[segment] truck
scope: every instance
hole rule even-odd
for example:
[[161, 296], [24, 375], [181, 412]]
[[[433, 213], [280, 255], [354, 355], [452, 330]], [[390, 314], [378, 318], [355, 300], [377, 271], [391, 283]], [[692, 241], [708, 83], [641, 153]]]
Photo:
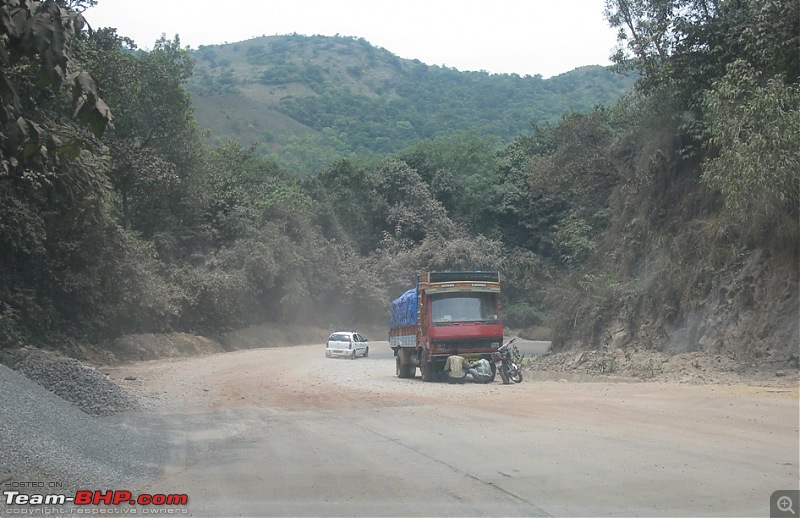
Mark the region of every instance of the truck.
[[500, 277], [497, 271], [433, 271], [417, 275], [417, 284], [392, 302], [389, 326], [389, 343], [396, 358], [396, 375], [401, 378], [414, 378], [419, 367], [423, 383], [441, 379], [447, 357], [454, 354], [461, 355], [469, 361], [485, 358], [490, 361], [493, 380], [496, 369], [491, 355], [502, 345], [503, 333], [500, 311]]

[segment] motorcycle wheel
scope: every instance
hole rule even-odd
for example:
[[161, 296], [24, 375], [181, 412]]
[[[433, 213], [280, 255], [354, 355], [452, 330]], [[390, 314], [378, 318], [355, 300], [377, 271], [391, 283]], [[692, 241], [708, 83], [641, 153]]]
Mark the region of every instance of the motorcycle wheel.
[[516, 365], [514, 365], [510, 370], [509, 375], [509, 379], [515, 383], [521, 383], [523, 379], [522, 373]]
[[504, 363], [499, 369], [503, 384], [509, 384], [510, 382], [508, 368]]

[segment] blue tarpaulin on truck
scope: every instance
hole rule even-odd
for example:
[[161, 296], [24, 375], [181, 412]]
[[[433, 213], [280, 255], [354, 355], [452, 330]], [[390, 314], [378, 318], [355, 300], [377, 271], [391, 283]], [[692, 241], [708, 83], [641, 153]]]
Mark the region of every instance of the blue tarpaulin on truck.
[[414, 325], [417, 323], [417, 310], [418, 300], [416, 287], [407, 291], [400, 297], [396, 299], [392, 302], [391, 309], [390, 328]]

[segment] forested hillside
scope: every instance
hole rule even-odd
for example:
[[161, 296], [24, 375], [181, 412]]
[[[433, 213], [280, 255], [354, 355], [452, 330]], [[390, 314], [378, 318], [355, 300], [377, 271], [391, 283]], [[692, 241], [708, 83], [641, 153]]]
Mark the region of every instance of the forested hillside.
[[[383, 93], [408, 109], [382, 114], [363, 137], [344, 140], [359, 112], [319, 93], [367, 85], [368, 66], [359, 82], [327, 84], [317, 93], [280, 104], [288, 129], [299, 121], [346, 146], [314, 174], [280, 164], [255, 147], [237, 142], [207, 143], [194, 112], [199, 85], [221, 85], [198, 76], [197, 53], [164, 38], [149, 51], [133, 52], [131, 41], [109, 28], [86, 33], [77, 12], [83, 2], [18, 2], [0, 4], [0, 95], [0, 343], [3, 348], [27, 343], [56, 347], [82, 341], [101, 344], [122, 334], [176, 330], [213, 335], [259, 322], [294, 322], [335, 325], [385, 320], [388, 301], [411, 283], [417, 272], [434, 269], [497, 269], [504, 273], [504, 321], [515, 329], [543, 325], [553, 330], [554, 347], [643, 347], [672, 352], [695, 350], [729, 354], [745, 362], [797, 362], [800, 265], [800, 72], [798, 6], [795, 0], [693, 0], [677, 6], [664, 0], [608, 0], [608, 21], [621, 31], [618, 65], [639, 75], [636, 90], [619, 101], [584, 111], [563, 111], [552, 124], [516, 129], [508, 117], [488, 134], [473, 126], [470, 102], [452, 108], [452, 133], [427, 126], [423, 107], [413, 109], [399, 82]], [[503, 77], [510, 87], [497, 113], [521, 112], [526, 119], [539, 108], [512, 85], [541, 79]], [[354, 145], [410, 127], [422, 132], [398, 150], [380, 150]], [[456, 72], [400, 62], [405, 82], [416, 69], [444, 85]], [[269, 63], [281, 53], [262, 43], [238, 51]], [[260, 88], [284, 74], [310, 74], [289, 66], [262, 76]], [[334, 46], [363, 48], [361, 41], [333, 38]], [[358, 77], [358, 71], [334, 67], [344, 77]], [[477, 73], [473, 84], [497, 84]], [[352, 90], [369, 100], [378, 92]], [[301, 146], [315, 154], [311, 139]], [[238, 78], [230, 88], [246, 88]]]
[[194, 74], [187, 83], [201, 127], [210, 129], [216, 143], [234, 140], [246, 146], [255, 145], [255, 156], [269, 157], [301, 174], [319, 172], [337, 157], [377, 155], [397, 152], [419, 141], [459, 131], [472, 131], [503, 143], [531, 130], [532, 124], [556, 123], [565, 111], [591, 111], [596, 105], [612, 104], [632, 89], [636, 73], [616, 73], [599, 66], [588, 66], [551, 78], [461, 71], [400, 58], [385, 49], [374, 47], [362, 38], [288, 35], [256, 38], [238, 43], [202, 47], [189, 55], [196, 59]]

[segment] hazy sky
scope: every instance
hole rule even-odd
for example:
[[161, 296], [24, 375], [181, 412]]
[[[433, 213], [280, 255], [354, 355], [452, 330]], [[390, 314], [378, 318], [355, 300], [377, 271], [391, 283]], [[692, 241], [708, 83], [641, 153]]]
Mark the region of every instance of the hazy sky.
[[296, 33], [304, 35], [334, 35], [362, 37], [375, 46], [383, 48], [402, 58], [417, 59], [429, 65], [447, 66], [462, 71], [484, 70], [491, 73], [541, 74], [546, 78], [585, 65], [608, 65], [616, 35], [603, 17], [604, 0], [326, 0], [215, 0], [99, 0], [97, 6], [83, 13], [92, 28], [115, 27], [120, 35], [131, 37], [140, 48], [150, 49], [163, 32], [170, 39], [178, 33], [182, 44], [196, 49], [201, 45], [238, 42], [259, 36]]

